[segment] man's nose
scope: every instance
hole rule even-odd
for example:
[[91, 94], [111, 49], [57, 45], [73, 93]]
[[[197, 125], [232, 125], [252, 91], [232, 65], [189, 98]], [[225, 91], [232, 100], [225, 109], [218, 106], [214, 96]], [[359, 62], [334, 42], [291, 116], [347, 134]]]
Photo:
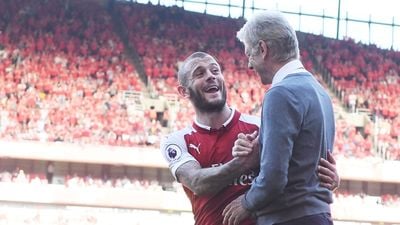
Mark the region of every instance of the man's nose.
[[210, 79], [215, 79], [216, 78], [216, 74], [212, 73], [211, 71], [207, 71], [207, 80]]
[[253, 66], [250, 60], [248, 63], [248, 68], [252, 70], [253, 68]]

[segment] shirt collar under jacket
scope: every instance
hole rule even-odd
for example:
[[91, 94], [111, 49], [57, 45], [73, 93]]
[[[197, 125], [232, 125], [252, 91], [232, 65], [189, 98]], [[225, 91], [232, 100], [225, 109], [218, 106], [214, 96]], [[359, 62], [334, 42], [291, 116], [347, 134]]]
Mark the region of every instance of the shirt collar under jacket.
[[[235, 111], [237, 111], [233, 108], [229, 108], [231, 109], [231, 113], [228, 119], [224, 122], [222, 126], [225, 127], [231, 122], [235, 114]], [[206, 130], [211, 130], [211, 127], [200, 123], [197, 119], [196, 117], [193, 122], [199, 127]]]
[[307, 72], [309, 71], [305, 70], [303, 65], [300, 60], [296, 59], [297, 60], [293, 60], [287, 63], [277, 71], [273, 78], [271, 87], [275, 85], [284, 79], [287, 75], [295, 73], [303, 72]]

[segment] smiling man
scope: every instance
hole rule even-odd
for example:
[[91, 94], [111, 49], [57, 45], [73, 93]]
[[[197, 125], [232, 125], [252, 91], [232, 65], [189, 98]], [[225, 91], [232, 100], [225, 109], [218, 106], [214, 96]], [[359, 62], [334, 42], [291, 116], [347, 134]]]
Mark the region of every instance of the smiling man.
[[[164, 157], [167, 161], [174, 177], [181, 182], [186, 193], [191, 202], [196, 225], [219, 225], [223, 223], [222, 211], [230, 202], [247, 191], [258, 173], [259, 158], [258, 150], [252, 151], [248, 156], [232, 158], [232, 150], [235, 141], [240, 133], [250, 134], [254, 139], [259, 129], [260, 121], [259, 117], [242, 114], [236, 110], [229, 107], [226, 102], [227, 97], [225, 83], [220, 66], [214, 57], [202, 52], [196, 52], [189, 56], [183, 63], [178, 72], [178, 78], [179, 82], [178, 91], [181, 97], [188, 99], [193, 105], [196, 115], [195, 121], [189, 126], [181, 130], [172, 133], [163, 139], [160, 147]], [[334, 162], [324, 161], [320, 163], [323, 167], [321, 179], [321, 184], [338, 182]], [[246, 225], [256, 224], [252, 218], [247, 218], [239, 224]]]

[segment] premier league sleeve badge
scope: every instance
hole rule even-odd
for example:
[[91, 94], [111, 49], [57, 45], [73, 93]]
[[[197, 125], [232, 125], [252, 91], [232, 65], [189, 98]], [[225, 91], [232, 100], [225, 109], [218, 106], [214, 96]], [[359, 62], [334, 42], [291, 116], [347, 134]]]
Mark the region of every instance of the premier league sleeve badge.
[[166, 147], [166, 155], [169, 161], [173, 161], [177, 160], [181, 157], [182, 153], [182, 152], [179, 146], [178, 146], [174, 144], [171, 144]]

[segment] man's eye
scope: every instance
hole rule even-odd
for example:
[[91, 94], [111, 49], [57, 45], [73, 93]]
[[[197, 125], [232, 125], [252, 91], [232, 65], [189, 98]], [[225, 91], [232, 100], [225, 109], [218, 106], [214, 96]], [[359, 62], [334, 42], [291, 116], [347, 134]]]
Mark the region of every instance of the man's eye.
[[195, 73], [195, 77], [200, 77], [205, 73], [202, 71]]

